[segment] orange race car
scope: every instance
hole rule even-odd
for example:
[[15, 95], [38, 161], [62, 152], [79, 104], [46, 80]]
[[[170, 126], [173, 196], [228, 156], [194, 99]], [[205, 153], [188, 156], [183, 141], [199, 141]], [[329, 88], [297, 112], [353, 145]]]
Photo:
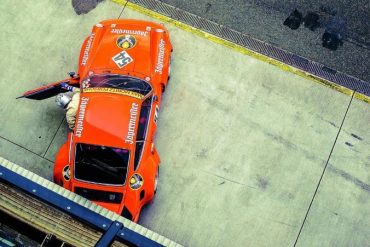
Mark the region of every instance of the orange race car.
[[100, 22], [93, 27], [91, 34], [87, 37], [82, 46], [79, 61], [78, 74], [70, 73], [70, 78], [35, 89], [24, 93], [22, 97], [33, 99], [44, 99], [66, 91], [62, 84], [80, 88], [80, 97], [74, 130], [68, 134], [66, 143], [62, 145], [55, 158], [54, 175], [54, 182], [86, 198], [131, 220], [137, 222], [143, 206], [154, 198], [154, 194], [157, 188], [160, 159], [153, 142], [157, 126], [158, 113], [163, 93], [168, 82], [170, 74], [170, 61], [172, 49], [168, 31], [163, 25], [147, 21], [114, 19]]

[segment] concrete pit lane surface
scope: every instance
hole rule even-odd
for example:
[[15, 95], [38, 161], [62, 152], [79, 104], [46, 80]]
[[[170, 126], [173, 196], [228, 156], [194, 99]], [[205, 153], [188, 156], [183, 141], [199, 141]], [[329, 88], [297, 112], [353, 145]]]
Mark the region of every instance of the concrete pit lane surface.
[[[254, 58], [247, 56], [178, 28], [174, 24], [164, 23], [169, 29], [174, 49], [171, 80], [166, 90], [159, 114], [156, 146], [161, 157], [161, 164], [158, 189], [154, 202], [144, 209], [139, 223], [185, 246], [309, 246], [369, 246], [370, 204], [370, 133], [367, 126], [370, 121], [370, 105], [364, 102]], [[7, 0], [2, 3], [1, 28], [1, 54], [0, 67], [3, 72], [0, 87], [0, 155], [51, 180], [54, 155], [66, 138], [67, 128], [63, 113], [52, 99], [37, 101], [15, 98], [24, 92], [42, 84], [66, 78], [66, 72], [76, 70], [81, 45], [93, 26], [101, 20], [118, 18], [123, 6], [105, 0], [85, 15], [76, 15], [72, 5], [62, 2], [41, 0], [36, 2]], [[126, 8], [120, 18], [152, 19], [130, 8]]]

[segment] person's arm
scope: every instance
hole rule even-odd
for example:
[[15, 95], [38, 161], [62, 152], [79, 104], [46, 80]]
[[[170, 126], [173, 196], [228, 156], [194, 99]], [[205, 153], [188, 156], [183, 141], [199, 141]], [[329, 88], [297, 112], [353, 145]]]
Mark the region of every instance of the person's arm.
[[66, 120], [70, 129], [73, 130], [74, 130], [76, 120], [76, 116], [79, 102], [80, 96], [81, 95], [77, 92], [72, 96], [72, 100], [71, 101], [68, 105], [66, 109]]
[[62, 88], [68, 91], [76, 93], [76, 92], [80, 92], [80, 89], [76, 87], [74, 87], [64, 82], [60, 84], [61, 88]]

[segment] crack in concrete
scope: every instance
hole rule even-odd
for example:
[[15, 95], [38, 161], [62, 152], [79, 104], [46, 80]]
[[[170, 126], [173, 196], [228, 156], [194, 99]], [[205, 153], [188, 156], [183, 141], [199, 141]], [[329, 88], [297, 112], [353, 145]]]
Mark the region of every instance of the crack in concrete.
[[200, 171], [213, 176], [220, 178], [232, 183], [244, 186], [248, 186], [247, 187], [259, 190], [258, 188], [242, 183], [219, 175], [205, 170], [200, 170]]
[[288, 226], [294, 228], [298, 227], [296, 225], [292, 225], [281, 221], [275, 220], [270, 219], [271, 221], [282, 225]]

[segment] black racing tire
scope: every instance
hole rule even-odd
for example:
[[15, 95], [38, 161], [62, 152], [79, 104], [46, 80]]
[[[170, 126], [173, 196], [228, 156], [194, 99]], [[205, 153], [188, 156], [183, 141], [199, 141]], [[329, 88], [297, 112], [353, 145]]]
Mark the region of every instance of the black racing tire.
[[[171, 76], [171, 69], [172, 53], [172, 49], [171, 51], [170, 59], [169, 61], [168, 72], [168, 76], [166, 84], [168, 84], [170, 80]], [[166, 88], [166, 86], [163, 82], [161, 85], [161, 89], [162, 93], [164, 93]]]
[[168, 75], [167, 84], [170, 80], [171, 76], [171, 70], [172, 56], [172, 51], [170, 57], [169, 62], [168, 71]]
[[158, 186], [159, 171], [159, 167], [158, 167], [156, 172], [154, 184], [154, 194], [156, 194]]

